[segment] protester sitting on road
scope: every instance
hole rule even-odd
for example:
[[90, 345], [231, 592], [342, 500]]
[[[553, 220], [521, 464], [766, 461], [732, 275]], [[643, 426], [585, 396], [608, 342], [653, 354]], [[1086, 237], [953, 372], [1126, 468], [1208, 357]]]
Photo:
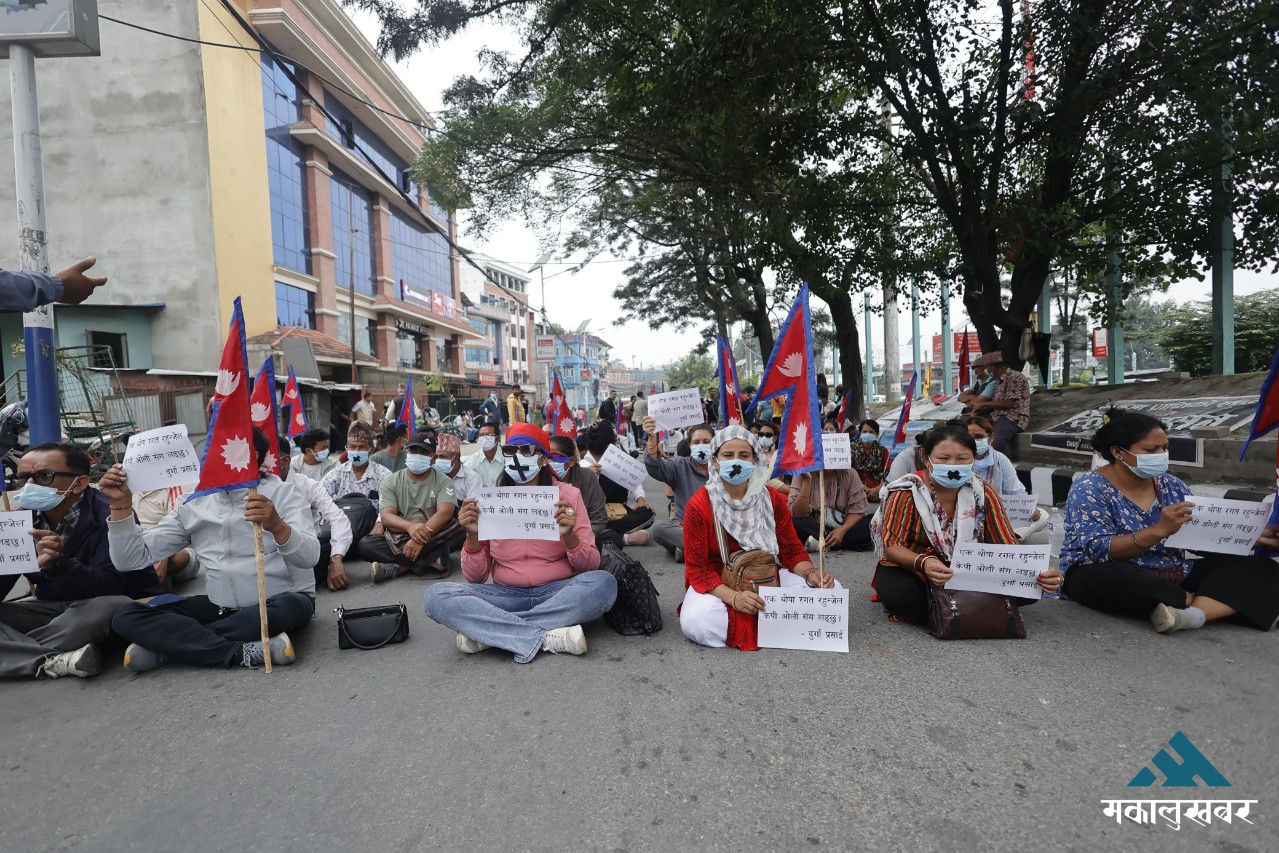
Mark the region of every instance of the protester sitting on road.
[[[181, 505], [185, 496], [195, 490], [195, 483], [188, 486], [176, 486], [151, 490], [133, 495], [133, 510], [143, 531], [150, 529]], [[199, 558], [189, 546], [158, 562], [154, 566], [158, 579], [166, 592], [172, 591], [173, 584], [192, 580], [199, 574], [200, 568]], [[282, 459], [288, 456], [288, 443], [286, 439], [282, 443]]]
[[[810, 553], [818, 549], [818, 537], [824, 536], [826, 550], [842, 549], [862, 551], [870, 550], [872, 546], [870, 531], [871, 518], [863, 484], [856, 471], [851, 468], [825, 471], [821, 478], [816, 472], [794, 476], [788, 488], [788, 503], [793, 515], [793, 523], [796, 535]], [[825, 517], [821, 511], [820, 494], [817, 490], [819, 479], [825, 482]]]
[[292, 469], [287, 439], [280, 438], [280, 478], [300, 492], [311, 510], [311, 517], [320, 546], [320, 556], [314, 567], [316, 586], [325, 585], [330, 591], [339, 591], [348, 588], [349, 582], [345, 569], [344, 559], [351, 554], [354, 537], [350, 520], [320, 484]]
[[512, 424], [503, 447], [505, 471], [497, 486], [556, 486], [560, 494], [554, 512], [560, 535], [556, 541], [515, 539], [479, 540], [477, 499], [464, 501], [458, 519], [467, 536], [462, 552], [462, 570], [467, 583], [441, 583], [432, 585], [424, 595], [424, 609], [431, 618], [458, 633], [455, 639], [457, 650], [472, 654], [494, 646], [514, 653], [516, 663], [528, 663], [541, 651], [581, 655], [588, 649], [582, 625], [598, 618], [613, 606], [618, 590], [612, 574], [597, 570], [601, 562], [586, 507], [577, 488], [557, 480], [548, 466], [550, 441], [545, 431], [531, 424]]
[[973, 365], [973, 381], [971, 386], [962, 390], [958, 396], [959, 401], [969, 406], [979, 401], [988, 401], [994, 398], [999, 381], [980, 362]]
[[[928, 435], [927, 431], [916, 434], [913, 447], [907, 447], [901, 450], [892, 460], [886, 480], [886, 484], [891, 483], [910, 473], [922, 473], [927, 471], [927, 454], [924, 449]], [[881, 489], [880, 497], [882, 502], [884, 489]]]
[[[769, 472], [758, 465], [759, 451], [757, 440], [742, 426], [729, 426], [716, 433], [710, 446], [712, 455], [708, 483], [689, 499], [684, 515], [685, 569], [686, 592], [679, 614], [682, 633], [695, 643], [713, 647], [731, 646], [746, 651], [757, 650], [757, 614], [764, 609], [764, 601], [754, 590], [735, 591], [723, 582], [724, 551], [730, 556], [740, 549], [760, 549], [780, 562], [779, 585], [785, 587], [819, 586], [832, 589], [836, 583], [829, 573], [818, 573], [796, 536], [784, 495], [766, 487]], [[721, 526], [725, 539], [721, 550], [715, 525]]]
[[409, 429], [408, 425], [397, 426], [392, 423], [385, 428], [383, 438], [384, 445], [383, 449], [373, 452], [370, 457], [373, 463], [380, 465], [388, 471], [393, 473], [404, 468], [406, 454], [404, 446], [409, 434]]
[[309, 430], [297, 438], [296, 443], [303, 456], [302, 463], [298, 468], [298, 473], [319, 482], [325, 475], [338, 466], [338, 460], [330, 456], [330, 432], [318, 428]]
[[[631, 492], [602, 473], [599, 464], [610, 445], [616, 444], [618, 437], [612, 423], [598, 419], [586, 431], [588, 453], [583, 459], [583, 463], [592, 469], [599, 477], [600, 484], [605, 496], [608, 519], [607, 528], [622, 535], [625, 543], [629, 545], [645, 545], [649, 539], [648, 527], [652, 525], [654, 517], [653, 510], [648, 506], [643, 484]], [[633, 497], [634, 507], [629, 505]]]
[[358, 494], [376, 500], [383, 483], [391, 475], [391, 471], [370, 459], [374, 435], [372, 428], [360, 421], [355, 421], [349, 426], [346, 443], [347, 460], [335, 467], [326, 474], [319, 484], [333, 500], [349, 494]]
[[683, 524], [687, 503], [694, 494], [707, 483], [711, 453], [711, 446], [715, 433], [711, 426], [704, 424], [692, 427], [688, 432], [689, 455], [664, 458], [659, 455], [655, 420], [646, 416], [641, 427], [647, 436], [646, 449], [643, 459], [648, 475], [673, 489], [673, 518], [656, 520], [650, 530], [651, 537], [679, 562], [684, 562], [684, 533]]
[[[117, 463], [98, 484], [111, 505], [108, 539], [112, 561], [118, 567], [148, 565], [187, 546], [193, 546], [205, 570], [205, 595], [178, 598], [166, 596], [145, 604], [136, 602], [122, 606], [112, 620], [112, 629], [131, 644], [124, 653], [124, 666], [134, 672], [150, 671], [170, 661], [207, 666], [261, 666], [267, 653], [275, 665], [291, 664], [297, 655], [288, 634], [308, 626], [316, 609], [314, 567], [321, 555], [308, 506], [300, 491], [270, 474], [263, 474], [254, 495], [243, 489], [215, 492], [187, 501], [149, 531], [142, 531], [133, 518], [130, 492], [123, 467]], [[262, 525], [268, 624], [271, 637], [268, 650], [262, 649], [253, 522]], [[259, 468], [265, 466], [270, 444], [262, 430], [253, 429], [253, 446]]]
[[483, 487], [493, 487], [502, 474], [504, 463], [498, 447], [500, 426], [496, 420], [486, 420], [480, 424], [477, 442], [480, 449], [465, 460], [464, 465], [478, 474]]
[[887, 478], [890, 455], [888, 449], [879, 442], [881, 428], [876, 420], [863, 420], [855, 429], [850, 429], [852, 470], [856, 471], [866, 491], [868, 502], [879, 502], [881, 490]]
[[994, 397], [989, 400], [975, 400], [972, 404], [973, 413], [991, 418], [994, 428], [993, 448], [1002, 452], [1006, 451], [1016, 434], [1023, 431], [1030, 425], [1030, 388], [1028, 380], [1021, 372], [1010, 369], [1004, 362], [1004, 358], [1001, 352], [991, 352], [982, 355], [982, 364], [991, 370], [998, 382]]
[[[927, 625], [927, 582], [943, 587], [953, 574], [949, 564], [955, 545], [969, 542], [985, 544], [1018, 544], [999, 495], [972, 474], [977, 445], [964, 427], [940, 425], [930, 430], [923, 446], [929, 462], [926, 474], [909, 474], [888, 484], [883, 497], [878, 535], [883, 551], [872, 583], [886, 610], [896, 618]], [[1038, 585], [1045, 593], [1055, 593], [1062, 584], [1061, 572], [1054, 568], [1039, 574]], [[1024, 606], [1036, 600], [1015, 598], [1014, 602]]]
[[1273, 628], [1279, 615], [1279, 572], [1270, 557], [1205, 553], [1197, 560], [1188, 559], [1185, 551], [1164, 543], [1192, 517], [1191, 489], [1181, 480], [1167, 472], [1169, 458], [1166, 425], [1147, 414], [1111, 408], [1092, 440], [1092, 448], [1111, 464], [1076, 479], [1067, 497], [1064, 540], [1060, 560], [1066, 579], [1063, 593], [1087, 607], [1128, 617], [1147, 618], [1159, 633], [1202, 627], [1207, 622], [1231, 617], [1264, 631]]
[[40, 306], [56, 302], [73, 305], [82, 303], [94, 293], [97, 288], [106, 284], [108, 278], [86, 276], [84, 272], [96, 263], [96, 258], [91, 256], [54, 275], [28, 270], [20, 271], [0, 270], [0, 312], [30, 312]]
[[371, 580], [376, 584], [410, 573], [420, 577], [444, 578], [451, 570], [440, 558], [440, 551], [457, 532], [455, 487], [452, 480], [433, 466], [437, 445], [429, 436], [419, 433], [407, 443], [406, 469], [387, 477], [381, 485], [380, 499], [381, 519], [385, 532], [382, 536], [367, 536], [360, 543], [360, 553], [371, 562]]
[[34, 591], [34, 598], [22, 601], [3, 601], [18, 580], [19, 575], [0, 575], [0, 678], [36, 678], [87, 677], [99, 674], [103, 663], [99, 645], [109, 638], [112, 615], [132, 599], [160, 594], [162, 590], [151, 560], [122, 566], [143, 568], [131, 571], [116, 571], [106, 544], [109, 504], [101, 493], [89, 487], [91, 459], [75, 445], [50, 443], [33, 446], [19, 461], [14, 483], [20, 487], [13, 496], [18, 505], [34, 514], [34, 529], [10, 531], [6, 537], [34, 536], [38, 572], [22, 575]]
[[[975, 415], [967, 415], [949, 423], [965, 428], [973, 438], [977, 448], [973, 472], [1002, 497], [1022, 496], [1029, 494], [1017, 474], [1016, 467], [1006, 455], [990, 447], [990, 440], [994, 433], [993, 425], [986, 418]], [[1047, 544], [1049, 538], [1043, 533], [1047, 524], [1047, 513], [1036, 507], [1029, 525], [1014, 529], [1020, 542], [1035, 544]]]
[[622, 535], [607, 529], [607, 514], [605, 497], [597, 474], [579, 464], [576, 444], [573, 439], [563, 435], [558, 435], [550, 437], [551, 452], [547, 462], [559, 481], [573, 486], [579, 490], [588, 514], [593, 532], [600, 547], [610, 540], [620, 549], [624, 544]]

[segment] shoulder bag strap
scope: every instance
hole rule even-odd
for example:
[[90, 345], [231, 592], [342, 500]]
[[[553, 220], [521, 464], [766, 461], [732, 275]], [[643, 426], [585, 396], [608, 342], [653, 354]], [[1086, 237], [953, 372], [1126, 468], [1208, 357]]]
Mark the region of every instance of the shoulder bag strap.
[[712, 504], [711, 509], [712, 522], [715, 530], [722, 563], [726, 567], [728, 563], [728, 551], [724, 531], [716, 516]]

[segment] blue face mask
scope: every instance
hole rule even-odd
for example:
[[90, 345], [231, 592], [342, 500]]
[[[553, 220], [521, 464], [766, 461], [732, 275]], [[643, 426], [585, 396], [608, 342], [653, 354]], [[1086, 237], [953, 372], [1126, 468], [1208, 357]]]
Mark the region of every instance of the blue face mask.
[[562, 480], [566, 474], [567, 468], [567, 463], [558, 462], [553, 460], [549, 460], [548, 463], [558, 478]]
[[706, 465], [709, 461], [711, 453], [709, 444], [693, 445], [690, 449], [690, 456], [697, 464]]
[[453, 466], [453, 460], [445, 459], [436, 459], [433, 463], [433, 467], [442, 474], [449, 475], [451, 474]]
[[720, 461], [719, 476], [726, 482], [733, 485], [739, 485], [750, 479], [755, 468], [755, 464], [748, 460]]
[[859, 433], [859, 439], [863, 442], [868, 444], [877, 442], [878, 438], [874, 433]]
[[758, 439], [759, 447], [763, 450], [767, 450], [771, 449], [774, 443], [774, 438], [770, 436], [761, 436]]
[[353, 467], [361, 467], [368, 464], [370, 454], [366, 451], [348, 451], [348, 459]]
[[67, 494], [51, 487], [30, 483], [13, 493], [13, 497], [23, 509], [42, 512], [50, 510], [60, 505]]
[[321, 451], [316, 451], [314, 455], [317, 460], [321, 462], [325, 461], [329, 458], [330, 452], [328, 449]]
[[1165, 452], [1150, 454], [1132, 454], [1137, 460], [1136, 466], [1128, 466], [1139, 478], [1150, 479], [1167, 472], [1169, 467], [1169, 454]]
[[958, 488], [969, 482], [973, 475], [973, 464], [949, 465], [934, 463], [932, 467], [932, 478], [938, 485], [949, 488]]
[[987, 453], [990, 449], [989, 440], [985, 438], [975, 440], [976, 448], [976, 452], [979, 457]]
[[425, 474], [431, 469], [432, 465], [431, 458], [423, 454], [415, 453], [406, 454], [405, 462], [406, 468], [412, 473], [418, 475]]

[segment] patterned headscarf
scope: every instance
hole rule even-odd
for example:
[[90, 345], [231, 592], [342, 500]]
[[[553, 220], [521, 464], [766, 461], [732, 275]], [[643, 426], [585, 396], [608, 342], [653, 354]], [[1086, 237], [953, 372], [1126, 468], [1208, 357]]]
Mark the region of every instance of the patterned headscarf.
[[[742, 426], [730, 425], [716, 433], [711, 443], [712, 469], [706, 485], [715, 519], [742, 549], [757, 548], [776, 555], [778, 551], [776, 527], [771, 495], [766, 486], [772, 471], [767, 467], [758, 463], [760, 454], [757, 438]], [[721, 446], [734, 439], [747, 442], [755, 454], [757, 465], [747, 485], [747, 492], [741, 500], [735, 500], [728, 495], [725, 483], [714, 468], [718, 463], [714, 458]]]

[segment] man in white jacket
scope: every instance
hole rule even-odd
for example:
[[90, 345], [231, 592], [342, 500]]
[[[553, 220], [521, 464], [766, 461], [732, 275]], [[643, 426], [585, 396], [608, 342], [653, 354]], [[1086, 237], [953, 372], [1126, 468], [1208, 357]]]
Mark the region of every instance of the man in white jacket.
[[[262, 476], [255, 496], [243, 489], [213, 493], [186, 502], [150, 530], [142, 531], [133, 515], [131, 496], [123, 466], [116, 464], [98, 484], [109, 502], [108, 541], [113, 565], [121, 572], [151, 565], [191, 545], [205, 570], [205, 596], [159, 596], [147, 603], [134, 602], [121, 608], [112, 619], [112, 629], [130, 643], [123, 662], [130, 671], [143, 672], [172, 661], [205, 666], [261, 666], [268, 652], [276, 666], [291, 663], [296, 657], [288, 632], [302, 629], [314, 618], [315, 582], [313, 568], [321, 556], [309, 505], [301, 492], [272, 475]], [[268, 625], [271, 637], [269, 650], [261, 647], [253, 521], [263, 526]], [[255, 428], [253, 440], [260, 467], [264, 462], [269, 445], [264, 433]]]

